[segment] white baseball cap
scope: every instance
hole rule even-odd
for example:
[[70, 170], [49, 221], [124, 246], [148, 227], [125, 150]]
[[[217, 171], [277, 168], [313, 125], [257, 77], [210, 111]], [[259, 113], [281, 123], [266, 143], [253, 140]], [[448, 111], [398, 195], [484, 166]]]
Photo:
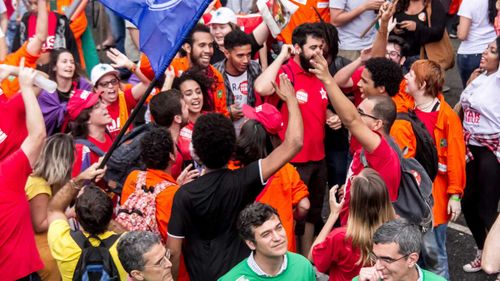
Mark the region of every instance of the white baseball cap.
[[111, 65], [107, 64], [102, 64], [102, 63], [94, 66], [91, 72], [91, 81], [94, 86], [96, 86], [96, 83], [104, 76], [108, 74], [113, 74], [117, 76], [118, 77], [119, 76], [119, 72], [112, 67]]
[[212, 17], [208, 25], [213, 24], [225, 24], [230, 23], [237, 24], [237, 19], [235, 13], [230, 9], [226, 7], [222, 7], [212, 12]]

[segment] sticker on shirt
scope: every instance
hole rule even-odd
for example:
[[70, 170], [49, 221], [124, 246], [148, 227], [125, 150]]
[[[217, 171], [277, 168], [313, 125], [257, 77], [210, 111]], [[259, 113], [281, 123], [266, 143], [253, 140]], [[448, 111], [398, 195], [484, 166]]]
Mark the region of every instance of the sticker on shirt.
[[478, 125], [480, 121], [480, 113], [474, 110], [470, 109], [466, 109], [464, 112], [464, 123], [470, 124], [473, 125]]
[[118, 117], [117, 119], [113, 119], [110, 124], [105, 127], [108, 129], [109, 133], [112, 133], [120, 130], [120, 125], [119, 127], [120, 122], [120, 118]]
[[302, 5], [306, 5], [307, 4], [307, 0], [294, 0], [294, 2], [295, 2]]
[[328, 99], [327, 94], [327, 93], [324, 88], [321, 88], [320, 92], [321, 96], [321, 99], [325, 99], [326, 101]]
[[329, 6], [329, 2], [318, 2], [317, 4], [317, 8], [321, 9], [328, 8]]
[[8, 136], [7, 134], [0, 129], [0, 144], [4, 142]]
[[233, 93], [238, 92], [246, 96], [247, 94], [248, 96], [248, 81], [244, 81], [237, 85], [237, 83], [232, 83], [231, 85], [231, 89]]
[[418, 14], [418, 19], [423, 22], [426, 22], [426, 16], [425, 12], [420, 12], [422, 13]]
[[190, 140], [192, 139], [192, 130], [189, 129], [185, 127], [183, 128], [182, 128], [179, 134], [180, 134], [180, 136]]
[[308, 93], [303, 90], [298, 90], [296, 93], [296, 97], [299, 103], [300, 104], [304, 104], [308, 102]]

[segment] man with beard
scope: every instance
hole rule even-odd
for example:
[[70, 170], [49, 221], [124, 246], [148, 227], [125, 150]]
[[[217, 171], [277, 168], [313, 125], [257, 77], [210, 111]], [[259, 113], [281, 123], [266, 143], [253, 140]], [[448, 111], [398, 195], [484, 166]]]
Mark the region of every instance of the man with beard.
[[[175, 72], [175, 76], [179, 77], [184, 72], [191, 68], [195, 68], [203, 70], [209, 79], [212, 80], [212, 84], [209, 90], [209, 95], [212, 99], [214, 106], [214, 111], [229, 117], [229, 113], [226, 101], [226, 90], [223, 77], [219, 71], [214, 66], [210, 64], [211, 59], [214, 54], [214, 46], [215, 42], [209, 28], [202, 24], [197, 24], [193, 29], [187, 39], [182, 48], [187, 55], [183, 57], [175, 58], [167, 71], [172, 70]], [[153, 79], [154, 74], [149, 61], [145, 55], [141, 56], [140, 68], [141, 72], [149, 79]]]
[[[304, 233], [298, 233], [301, 238], [300, 253], [307, 254], [312, 243], [314, 234], [320, 232], [322, 225], [321, 212], [326, 184], [326, 172], [324, 144], [326, 117], [326, 110], [328, 103], [327, 93], [319, 79], [309, 71], [312, 67], [309, 61], [315, 56], [321, 56], [324, 44], [324, 32], [316, 25], [307, 23], [299, 26], [293, 31], [292, 38], [293, 45], [284, 45], [280, 54], [276, 59], [256, 80], [254, 88], [257, 93], [267, 98], [267, 102], [274, 104], [281, 111], [286, 128], [288, 121], [288, 111], [278, 100], [272, 85], [273, 82], [279, 83], [277, 78], [279, 74], [285, 73], [291, 81], [294, 87], [304, 122], [304, 145], [301, 151], [290, 161], [297, 169], [303, 181], [309, 188], [311, 207], [307, 216]], [[280, 132], [280, 137], [283, 138], [285, 132]]]

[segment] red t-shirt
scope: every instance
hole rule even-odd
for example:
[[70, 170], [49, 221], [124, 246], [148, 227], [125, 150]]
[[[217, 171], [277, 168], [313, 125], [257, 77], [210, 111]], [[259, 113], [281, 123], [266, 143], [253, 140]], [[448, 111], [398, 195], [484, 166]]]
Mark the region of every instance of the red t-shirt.
[[434, 131], [437, 121], [439, 113], [439, 111], [429, 112], [425, 112], [418, 109], [415, 109], [415, 113], [419, 119], [423, 122], [426, 128], [430, 134], [433, 140], [434, 139], [435, 139]]
[[[120, 113], [119, 98], [113, 104], [108, 105], [107, 109], [113, 121], [106, 127], [111, 135], [112, 139], [115, 139], [118, 135], [120, 131], [121, 127]], [[136, 106], [137, 102], [133, 96], [131, 88], [124, 91], [127, 108], [129, 115], [132, 110]]]
[[192, 160], [192, 159], [189, 148], [190, 145], [192, 140], [192, 136], [194, 125], [190, 120], [189, 123], [181, 129], [178, 138], [177, 143], [179, 151], [182, 157], [183, 161], [187, 161]]
[[363, 71], [365, 67], [363, 66], [362, 66], [357, 69], [354, 72], [351, 77], [352, 83], [353, 81], [353, 86], [350, 88], [342, 88], [343, 93], [344, 92], [352, 92], [354, 97], [354, 102], [355, 106], [358, 106], [362, 101], [361, 93], [358, 86], [359, 81], [361, 80], [361, 76]]
[[22, 150], [20, 148], [0, 162], [0, 271], [2, 274], [2, 280], [16, 280], [26, 276], [43, 268], [44, 266], [39, 256], [34, 237], [34, 233], [31, 221], [30, 209], [24, 188], [28, 177], [32, 171], [28, 158]]
[[[97, 162], [101, 156], [94, 152], [89, 149], [89, 148], [82, 144], [75, 144], [75, 151], [76, 155], [75, 160], [73, 167], [72, 176], [75, 177], [85, 169], [82, 169], [82, 163], [85, 167], [84, 159], [86, 159], [86, 155], [89, 154], [90, 160], [90, 165], [91, 165]], [[105, 134], [105, 141], [101, 142], [96, 139], [89, 136], [87, 138], [90, 142], [94, 144], [104, 152], [107, 152], [111, 147], [113, 142], [111, 138], [108, 134]]]
[[17, 94], [10, 99], [0, 99], [0, 112], [2, 112], [2, 118], [0, 118], [0, 160], [2, 160], [19, 148], [24, 140], [28, 135], [26, 126], [25, 115], [25, 108], [21, 94]]
[[[296, 163], [302, 163], [312, 161], [317, 161], [321, 160], [325, 157], [324, 146], [325, 131], [324, 127], [326, 123], [326, 110], [328, 103], [328, 96], [323, 84], [314, 74], [305, 72], [292, 58], [288, 63], [280, 68], [276, 81], [279, 85], [279, 74], [283, 73], [287, 74], [289, 79], [293, 83], [298, 101], [303, 120], [304, 128], [304, 144], [302, 150], [289, 162]], [[285, 128], [287, 127], [288, 121], [288, 110], [286, 104], [282, 104], [281, 111]], [[280, 98], [274, 94], [267, 101], [277, 106], [279, 99]], [[279, 133], [282, 140], [284, 139], [285, 129]]]
[[314, 264], [319, 271], [329, 275], [329, 281], [349, 281], [359, 274], [362, 264], [356, 264], [360, 257], [360, 250], [357, 248], [353, 248], [352, 243], [352, 239], [346, 239], [346, 227], [340, 227], [332, 230], [325, 239], [324, 241], [316, 245], [312, 250], [312, 255]]
[[[397, 200], [401, 176], [401, 168], [399, 159], [397, 153], [391, 147], [384, 137], [381, 136], [381, 141], [379, 145], [372, 153], [364, 152], [369, 167], [377, 171], [385, 182], [387, 187], [390, 199], [393, 202]], [[364, 168], [360, 158], [361, 149], [359, 149], [353, 154], [353, 159], [349, 168], [347, 176], [346, 185], [345, 201], [340, 214], [341, 224], [342, 226], [346, 225], [348, 216], [348, 211], [350, 199], [351, 177], [359, 174]]]

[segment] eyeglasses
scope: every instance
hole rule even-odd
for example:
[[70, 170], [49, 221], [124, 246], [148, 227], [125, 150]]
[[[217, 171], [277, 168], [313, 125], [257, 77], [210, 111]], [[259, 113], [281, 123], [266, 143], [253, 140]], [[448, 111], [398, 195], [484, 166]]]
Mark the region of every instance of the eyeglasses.
[[369, 258], [371, 262], [376, 263], [377, 260], [379, 260], [382, 262], [387, 264], [391, 264], [404, 258], [408, 257], [411, 254], [407, 254], [397, 259], [395, 259], [388, 257], [379, 257], [377, 256], [372, 252], [373, 253], [369, 253]]
[[401, 54], [397, 51], [388, 51], [390, 52], [386, 52], [386, 56], [387, 55], [391, 58], [400, 58], [401, 56]]
[[100, 82], [99, 81], [98, 86], [105, 88], [109, 87], [110, 85], [115, 86], [119, 83], [119, 80], [115, 78], [109, 81], [104, 82]]
[[145, 265], [145, 267], [160, 267], [164, 268], [169, 260], [170, 260], [171, 254], [171, 253], [170, 249], [167, 249], [164, 255], [161, 259], [161, 260], [156, 263], [153, 265]]
[[378, 120], [381, 119], [374, 116], [363, 112], [363, 110], [358, 108], [358, 113], [362, 116], [368, 117], [374, 119], [374, 120]]

